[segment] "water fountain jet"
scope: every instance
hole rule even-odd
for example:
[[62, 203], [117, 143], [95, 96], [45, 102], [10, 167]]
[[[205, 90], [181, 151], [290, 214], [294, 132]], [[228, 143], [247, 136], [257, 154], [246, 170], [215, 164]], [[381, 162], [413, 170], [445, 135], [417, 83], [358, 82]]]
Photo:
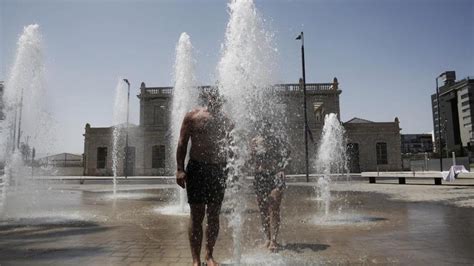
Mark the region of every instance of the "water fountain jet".
[[347, 173], [347, 164], [346, 145], [345, 130], [335, 113], [330, 113], [325, 116], [323, 128], [317, 154], [316, 167], [318, 174], [321, 174], [317, 182], [317, 191], [319, 195], [319, 198], [323, 204], [324, 212], [327, 217], [329, 213], [331, 197], [330, 189], [331, 175], [336, 174]]
[[116, 195], [117, 183], [117, 176], [123, 171], [119, 171], [120, 166], [124, 166], [126, 162], [124, 161], [126, 156], [124, 156], [126, 145], [124, 142], [124, 134], [126, 134], [125, 130], [128, 130], [127, 126], [127, 122], [128, 110], [127, 111], [128, 101], [127, 85], [125, 79], [119, 78], [115, 91], [114, 105], [113, 110], [113, 121], [112, 154], [112, 161], [113, 183], [113, 194]]
[[[170, 161], [171, 169], [176, 169], [176, 163], [175, 159], [177, 146], [182, 122], [186, 113], [190, 111], [198, 105], [199, 94], [195, 74], [195, 61], [193, 53], [193, 48], [190, 37], [185, 31], [180, 36], [179, 40], [176, 46], [176, 52], [174, 68], [174, 85], [171, 112], [170, 126], [171, 130], [171, 138]], [[176, 198], [178, 202], [172, 202], [170, 206], [166, 206], [157, 210], [162, 214], [169, 215], [187, 215], [189, 212], [189, 207], [186, 202], [186, 191], [180, 187], [177, 187], [178, 194]], [[191, 146], [192, 145], [188, 145], [188, 153]], [[190, 159], [187, 157], [186, 162]]]
[[243, 192], [246, 186], [244, 179], [246, 172], [245, 165], [250, 156], [248, 146], [251, 136], [255, 134], [257, 127], [265, 116], [276, 123], [280, 117], [276, 111], [275, 93], [271, 93], [271, 85], [275, 83], [276, 50], [273, 46], [273, 34], [265, 29], [263, 20], [252, 0], [237, 1], [233, 0], [228, 5], [230, 17], [227, 26], [222, 55], [217, 68], [219, 84], [219, 89], [225, 100], [224, 109], [236, 125], [230, 134], [233, 140], [232, 144], [225, 153], [234, 155], [228, 158], [228, 166], [229, 174], [226, 193], [228, 199], [224, 203], [225, 207], [231, 210], [228, 216], [234, 244], [233, 249], [234, 263], [240, 264], [242, 253], [242, 239], [243, 213], [246, 208], [246, 199]]

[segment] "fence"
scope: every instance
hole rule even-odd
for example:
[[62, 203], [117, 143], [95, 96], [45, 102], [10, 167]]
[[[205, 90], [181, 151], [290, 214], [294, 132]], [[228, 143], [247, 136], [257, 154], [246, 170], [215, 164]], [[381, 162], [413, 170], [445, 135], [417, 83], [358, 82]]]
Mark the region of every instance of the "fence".
[[[412, 160], [404, 159], [404, 170], [417, 171], [440, 171], [440, 162], [439, 158], [428, 158], [424, 160]], [[456, 157], [456, 165], [463, 165], [470, 172], [470, 166], [469, 157]], [[448, 171], [453, 163], [452, 158], [443, 158], [442, 163], [443, 161], [443, 171]], [[406, 168], [409, 166], [409, 169]]]

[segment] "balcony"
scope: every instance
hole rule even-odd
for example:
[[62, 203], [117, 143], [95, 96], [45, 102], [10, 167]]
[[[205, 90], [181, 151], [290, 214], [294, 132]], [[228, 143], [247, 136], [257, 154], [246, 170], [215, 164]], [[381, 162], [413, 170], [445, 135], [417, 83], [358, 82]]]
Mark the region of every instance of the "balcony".
[[[170, 97], [173, 93], [173, 87], [145, 87], [143, 86], [140, 88], [141, 92], [138, 96], [139, 98], [144, 97], [152, 97], [161, 96]], [[340, 93], [339, 89], [333, 89], [335, 88], [333, 83], [307, 83], [306, 88], [307, 92], [311, 94], [316, 93]], [[297, 93], [302, 91], [300, 84], [295, 83], [293, 84], [277, 84], [270, 88], [268, 88], [278, 93]], [[213, 86], [206, 85], [208, 86], [201, 86], [197, 87], [204, 92], [206, 92], [213, 88]]]

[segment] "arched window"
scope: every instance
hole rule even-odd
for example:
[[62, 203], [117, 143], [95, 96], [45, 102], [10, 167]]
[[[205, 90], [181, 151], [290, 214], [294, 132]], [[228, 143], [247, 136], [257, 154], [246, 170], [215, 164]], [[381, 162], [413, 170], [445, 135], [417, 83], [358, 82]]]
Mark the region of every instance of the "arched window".
[[318, 123], [322, 122], [324, 119], [325, 112], [323, 104], [323, 102], [314, 102], [313, 105], [313, 110], [315, 117], [315, 122]]

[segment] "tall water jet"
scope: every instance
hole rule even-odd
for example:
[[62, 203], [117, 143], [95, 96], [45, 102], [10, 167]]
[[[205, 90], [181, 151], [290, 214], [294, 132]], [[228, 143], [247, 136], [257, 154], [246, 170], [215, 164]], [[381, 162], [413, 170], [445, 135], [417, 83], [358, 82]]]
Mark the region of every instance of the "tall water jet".
[[[195, 59], [193, 53], [193, 48], [190, 37], [187, 33], [183, 32], [180, 36], [179, 40], [176, 46], [176, 53], [174, 67], [174, 85], [171, 112], [170, 126], [171, 130], [171, 152], [170, 157], [172, 168], [170, 169], [176, 169], [176, 163], [175, 158], [177, 145], [180, 132], [181, 124], [186, 113], [190, 111], [198, 105], [199, 91], [198, 93], [195, 71]], [[179, 212], [184, 213], [186, 210], [186, 199], [185, 190], [179, 187], [179, 194], [178, 198], [179, 202]], [[187, 148], [191, 148], [189, 144]]]
[[268, 115], [270, 120], [277, 116], [272, 108], [276, 106], [272, 98], [265, 97], [275, 94], [269, 93], [274, 82], [276, 50], [273, 46], [273, 35], [265, 29], [263, 20], [256, 8], [252, 0], [244, 0], [240, 1], [232, 0], [228, 5], [230, 17], [227, 26], [222, 55], [217, 68], [219, 85], [219, 89], [226, 102], [223, 108], [236, 125], [230, 134], [234, 142], [229, 149], [229, 154], [235, 155], [228, 159], [228, 165], [229, 175], [227, 185], [228, 202], [225, 203], [231, 211], [229, 215], [229, 225], [232, 229], [232, 234], [234, 243], [233, 250], [235, 263], [240, 264], [242, 250], [241, 243], [243, 212], [246, 208], [246, 202], [242, 190], [245, 184], [243, 178], [246, 174], [244, 166], [250, 155], [248, 147], [249, 139], [255, 131], [262, 118]]
[[125, 157], [124, 134], [126, 134], [125, 130], [127, 130], [127, 104], [128, 96], [127, 85], [125, 81], [121, 78], [119, 78], [115, 91], [114, 105], [113, 110], [113, 117], [112, 160], [113, 182], [113, 191], [115, 196], [117, 183], [116, 179], [120, 172], [119, 169], [121, 165], [123, 167], [126, 162], [124, 162]]
[[331, 196], [330, 191], [330, 180], [331, 174], [338, 173], [343, 173], [347, 172], [347, 164], [346, 145], [345, 130], [343, 127], [336, 114], [330, 113], [325, 116], [323, 128], [317, 154], [316, 165], [317, 173], [323, 175], [318, 179], [317, 186], [317, 191], [319, 195], [319, 198], [323, 204], [325, 215], [328, 215], [329, 212]]
[[[31, 170], [24, 165], [31, 162], [33, 147], [37, 152], [46, 153], [50, 152], [53, 135], [52, 120], [47, 110], [44, 80], [44, 70], [42, 46], [42, 38], [38, 25], [34, 24], [25, 27], [18, 41], [15, 59], [6, 82], [2, 99], [4, 110], [4, 120], [0, 121], [0, 159], [5, 162], [4, 175], [6, 202], [8, 198], [9, 187], [14, 186], [19, 189], [20, 184], [23, 190], [28, 190], [29, 186], [27, 177], [31, 176]], [[24, 201], [16, 204], [26, 203], [31, 193], [25, 193]]]

